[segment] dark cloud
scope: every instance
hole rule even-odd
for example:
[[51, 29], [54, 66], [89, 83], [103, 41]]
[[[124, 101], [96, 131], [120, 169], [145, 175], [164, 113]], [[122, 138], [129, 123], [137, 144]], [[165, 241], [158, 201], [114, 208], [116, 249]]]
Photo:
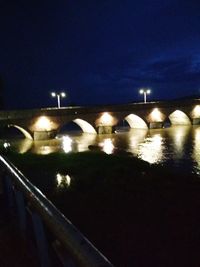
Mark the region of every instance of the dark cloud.
[[194, 59], [190, 57], [183, 57], [185, 58], [167, 59], [154, 62], [139, 70], [137, 72], [141, 74], [140, 76], [139, 74], [139, 79], [147, 80], [148, 81], [168, 83], [179, 83], [196, 82], [200, 82], [200, 71], [199, 64], [195, 63]]
[[[126, 69], [118, 72], [114, 72], [107, 74], [103, 73], [99, 74], [90, 74], [90, 77], [87, 76], [90, 88], [95, 87], [99, 89], [99, 92], [103, 92], [103, 88], [107, 89], [112, 88], [110, 91], [114, 92], [113, 96], [111, 101], [118, 102], [117, 98], [129, 100], [125, 95], [126, 94], [133, 99], [138, 99], [138, 92], [139, 88], [144, 86], [151, 87], [155, 94], [154, 97], [155, 99], [159, 90], [160, 97], [158, 95], [157, 98], [161, 98], [163, 96], [168, 97], [170, 96], [174, 98], [177, 96], [194, 94], [198, 92], [200, 81], [200, 60], [196, 57], [183, 57], [181, 58], [164, 59], [148, 62], [144, 67], [144, 64], [136, 65], [138, 64], [133, 65]], [[109, 95], [107, 91], [107, 97], [109, 97], [110, 93]], [[92, 77], [96, 77], [96, 79], [92, 79]], [[106, 95], [106, 91], [105, 89], [104, 95]]]

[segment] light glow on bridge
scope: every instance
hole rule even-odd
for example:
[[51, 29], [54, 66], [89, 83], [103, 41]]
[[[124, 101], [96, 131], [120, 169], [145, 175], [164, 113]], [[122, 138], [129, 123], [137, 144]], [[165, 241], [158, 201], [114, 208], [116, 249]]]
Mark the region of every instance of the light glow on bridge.
[[51, 127], [51, 122], [47, 117], [43, 116], [41, 116], [41, 118], [40, 116], [36, 122], [35, 126], [38, 131], [48, 131], [52, 130]]
[[194, 116], [196, 117], [200, 117], [200, 105], [196, 105], [196, 106], [193, 111]]
[[130, 128], [147, 129], [148, 128], [147, 125], [143, 119], [142, 119], [138, 116], [134, 114], [129, 114], [131, 115], [128, 115], [125, 119], [128, 123], [130, 126]]
[[113, 118], [109, 113], [105, 112], [100, 118], [100, 123], [104, 125], [105, 126], [112, 126], [113, 124]]
[[174, 125], [190, 125], [191, 123], [189, 117], [183, 112], [179, 110], [178, 110], [174, 111], [174, 112], [170, 114], [169, 118], [170, 122]]
[[93, 126], [86, 121], [78, 118], [78, 119], [73, 120], [73, 122], [80, 126], [84, 133], [90, 133], [95, 134], [96, 132]]
[[162, 114], [159, 110], [158, 108], [154, 108], [152, 112], [151, 113], [151, 119], [155, 122], [161, 122], [162, 120]]

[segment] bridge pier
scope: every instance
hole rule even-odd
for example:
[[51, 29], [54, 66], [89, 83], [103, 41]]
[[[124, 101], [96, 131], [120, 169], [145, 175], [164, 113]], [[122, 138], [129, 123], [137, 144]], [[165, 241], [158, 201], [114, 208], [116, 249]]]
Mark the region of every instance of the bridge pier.
[[199, 125], [200, 123], [200, 118], [193, 118], [192, 121], [192, 125]]
[[149, 125], [149, 129], [158, 129], [163, 128], [163, 122], [159, 121], [161, 122], [150, 122]]
[[114, 133], [115, 127], [113, 126], [106, 126], [100, 125], [102, 126], [98, 126], [97, 129], [97, 133], [100, 134], [110, 134]]
[[57, 131], [56, 130], [52, 130], [50, 131], [34, 131], [33, 134], [33, 139], [36, 140], [47, 140], [55, 138], [55, 137], [57, 133]]

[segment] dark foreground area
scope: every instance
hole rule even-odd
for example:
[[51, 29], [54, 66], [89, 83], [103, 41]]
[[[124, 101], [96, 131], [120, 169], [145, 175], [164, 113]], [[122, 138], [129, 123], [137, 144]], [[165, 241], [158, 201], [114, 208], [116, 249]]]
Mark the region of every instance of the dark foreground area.
[[37, 256], [34, 250], [30, 246], [26, 240], [20, 235], [19, 229], [17, 223], [17, 217], [15, 220], [11, 220], [11, 219], [6, 208], [5, 200], [3, 196], [0, 187], [0, 242], [0, 267], [38, 267], [38, 263]]
[[[39, 188], [46, 194], [49, 198], [85, 235], [116, 267], [131, 267], [156, 266], [161, 267], [186, 266], [190, 267], [200, 266], [200, 258], [199, 254], [200, 248], [200, 184], [199, 177], [170, 170], [164, 166], [152, 165], [128, 155], [109, 155], [99, 152], [85, 152], [73, 154], [51, 154], [46, 156], [26, 154], [21, 155], [8, 152], [7, 157]], [[55, 177], [57, 172], [71, 177], [70, 184], [61, 179], [58, 187], [58, 182]]]

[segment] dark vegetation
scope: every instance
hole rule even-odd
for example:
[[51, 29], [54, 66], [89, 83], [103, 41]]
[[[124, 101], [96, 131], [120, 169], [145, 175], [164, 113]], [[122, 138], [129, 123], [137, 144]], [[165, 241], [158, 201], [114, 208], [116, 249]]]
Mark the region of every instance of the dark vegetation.
[[[37, 186], [47, 195], [50, 199], [93, 243], [116, 266], [125, 267], [158, 266], [156, 267], [200, 266], [200, 259], [199, 255], [200, 247], [200, 182], [196, 176], [176, 173], [164, 166], [152, 165], [128, 155], [107, 155], [101, 152], [85, 152], [73, 154], [52, 154], [44, 156], [39, 155], [7, 153], [8, 158]], [[55, 176], [57, 172], [70, 175], [72, 184], [68, 187], [65, 183], [57, 189]]]

